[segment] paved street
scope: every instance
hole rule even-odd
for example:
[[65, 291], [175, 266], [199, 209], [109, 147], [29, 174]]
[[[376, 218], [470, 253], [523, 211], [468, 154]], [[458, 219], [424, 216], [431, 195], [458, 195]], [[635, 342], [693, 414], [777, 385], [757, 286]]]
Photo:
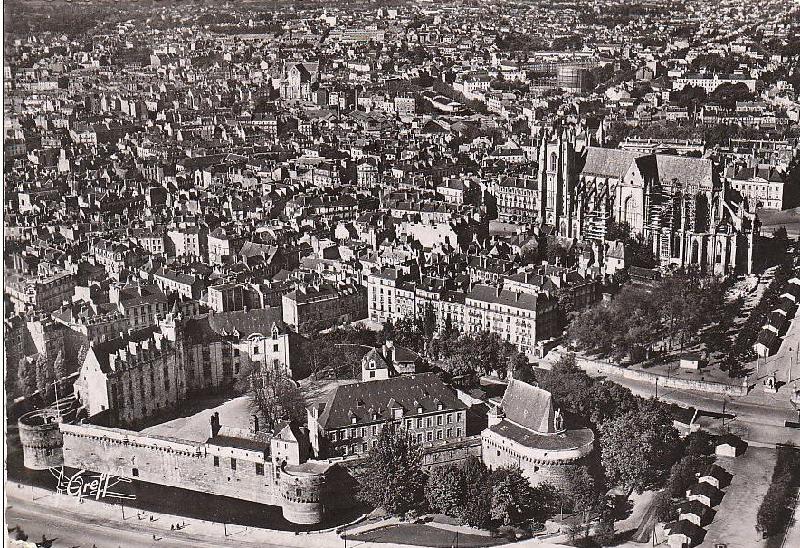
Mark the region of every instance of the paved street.
[[[159, 520], [154, 522], [136, 520], [136, 510], [126, 509], [126, 520], [122, 520], [120, 508], [89, 500], [81, 505], [76, 505], [74, 500], [63, 495], [47, 494], [42, 490], [28, 487], [18, 490], [12, 485], [8, 492], [6, 520], [9, 527], [20, 526], [31, 540], [41, 540], [43, 533], [49, 539], [56, 539], [54, 547], [106, 547], [199, 546], [215, 547], [223, 545], [273, 547], [301, 546], [308, 547], [339, 546], [341, 542], [334, 533], [312, 536], [299, 536], [244, 527], [236, 525], [224, 528], [222, 524], [187, 519], [188, 528], [175, 533], [169, 530], [169, 524], [184, 520], [178, 517], [147, 512]], [[274, 543], [266, 539], [265, 535], [274, 537]]]

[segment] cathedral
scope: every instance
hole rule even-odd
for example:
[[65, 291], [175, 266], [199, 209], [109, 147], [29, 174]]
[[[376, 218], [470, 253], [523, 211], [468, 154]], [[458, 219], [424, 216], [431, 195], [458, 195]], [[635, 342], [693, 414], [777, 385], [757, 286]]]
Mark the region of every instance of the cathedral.
[[543, 133], [538, 148], [538, 216], [540, 224], [551, 227], [559, 237], [603, 241], [611, 222], [627, 223], [634, 234], [641, 235], [652, 247], [654, 255], [662, 266], [696, 267], [708, 273], [725, 274], [738, 270], [751, 273], [753, 265], [754, 242], [759, 233], [759, 224], [755, 215], [747, 212], [736, 192], [726, 187], [710, 159], [660, 154], [647, 154], [589, 145], [590, 140], [576, 138], [575, 130], [569, 128]]

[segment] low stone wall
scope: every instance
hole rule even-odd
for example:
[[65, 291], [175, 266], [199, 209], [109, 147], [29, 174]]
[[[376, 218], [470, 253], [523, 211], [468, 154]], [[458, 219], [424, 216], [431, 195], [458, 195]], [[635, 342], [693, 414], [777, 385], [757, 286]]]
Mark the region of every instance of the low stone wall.
[[[673, 388], [685, 390], [691, 390], [735, 396], [745, 396], [748, 392], [748, 382], [746, 378], [739, 384], [728, 384], [709, 381], [686, 379], [661, 375], [645, 371], [618, 366], [610, 363], [586, 358], [576, 355], [576, 361], [579, 367], [587, 371], [597, 372], [610, 377], [619, 377], [653, 384], [663, 388]], [[555, 353], [558, 358], [564, 353]]]

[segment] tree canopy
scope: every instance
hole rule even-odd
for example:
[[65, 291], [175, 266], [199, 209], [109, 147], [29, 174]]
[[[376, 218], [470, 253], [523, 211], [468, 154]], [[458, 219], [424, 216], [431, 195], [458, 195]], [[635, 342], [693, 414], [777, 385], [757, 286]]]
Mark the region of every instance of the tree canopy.
[[640, 492], [661, 481], [680, 450], [679, 436], [672, 423], [672, 418], [666, 410], [655, 402], [651, 402], [635, 411], [631, 411], [603, 423], [600, 427], [601, 461], [607, 477], [612, 484], [624, 485]]
[[422, 509], [425, 504], [425, 489], [427, 478], [422, 468], [423, 448], [411, 439], [403, 429], [388, 422], [382, 429], [378, 437], [376, 446], [371, 449], [364, 465], [355, 472], [358, 485], [358, 499], [375, 507], [379, 507], [394, 515], [402, 515], [409, 511]]

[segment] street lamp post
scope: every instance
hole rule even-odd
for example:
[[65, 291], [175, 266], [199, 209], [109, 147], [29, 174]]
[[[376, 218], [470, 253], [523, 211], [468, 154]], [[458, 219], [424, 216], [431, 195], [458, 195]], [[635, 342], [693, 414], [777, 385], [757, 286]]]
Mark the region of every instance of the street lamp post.
[[722, 422], [723, 430], [724, 432], [725, 424], [725, 417], [726, 409], [727, 395], [723, 394], [722, 415]]

